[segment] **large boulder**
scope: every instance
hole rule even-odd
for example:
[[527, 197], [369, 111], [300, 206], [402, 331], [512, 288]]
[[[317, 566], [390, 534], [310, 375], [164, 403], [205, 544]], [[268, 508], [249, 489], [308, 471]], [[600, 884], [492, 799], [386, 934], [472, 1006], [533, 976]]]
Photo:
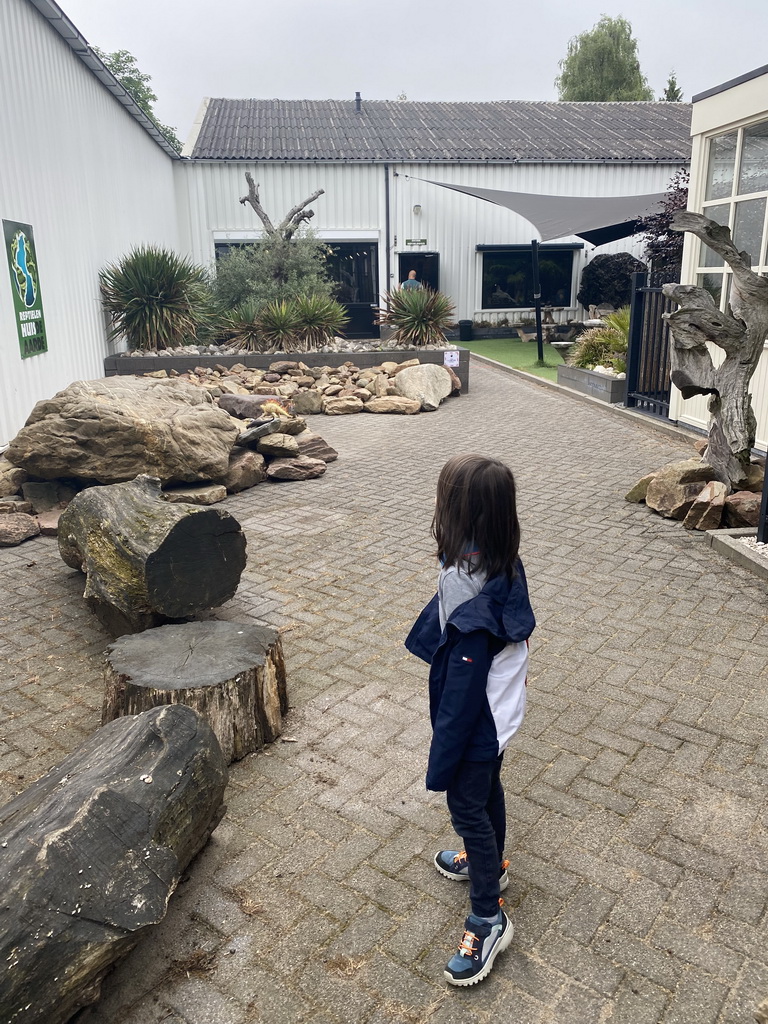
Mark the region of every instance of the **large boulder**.
[[394, 378], [394, 384], [397, 391], [401, 396], [420, 401], [422, 411], [434, 411], [438, 409], [441, 402], [453, 392], [453, 383], [450, 375], [444, 366], [436, 364], [426, 363], [408, 367], [399, 371]]
[[704, 531], [717, 529], [720, 525], [723, 514], [728, 488], [726, 484], [717, 479], [708, 483], [694, 500], [683, 522], [684, 529]]
[[309, 479], [321, 476], [326, 472], [326, 464], [324, 460], [301, 455], [295, 458], [278, 458], [271, 462], [266, 469], [269, 480], [286, 480], [293, 481]]
[[229, 414], [216, 406], [205, 390], [176, 379], [153, 379], [117, 376], [101, 380], [75, 382], [49, 400], [38, 402], [25, 425], [4, 453], [9, 462], [42, 479], [69, 478], [107, 484], [131, 480], [142, 473], [157, 477], [163, 482], [221, 481], [228, 473], [229, 455], [238, 431]]
[[0, 456], [0, 498], [2, 498], [20, 493], [22, 485], [27, 479], [27, 473], [22, 469], [7, 461], [4, 456]]
[[352, 396], [345, 397], [328, 397], [324, 399], [323, 406], [323, 410], [326, 415], [344, 415], [358, 413], [362, 411], [366, 406], [359, 398]]
[[256, 485], [266, 479], [266, 467], [264, 457], [251, 449], [235, 447], [231, 453], [228, 471], [222, 482], [229, 493], [237, 493]]
[[257, 451], [264, 456], [282, 458], [289, 458], [299, 454], [299, 448], [295, 437], [285, 433], [277, 432], [260, 439], [257, 446]]
[[761, 501], [761, 495], [750, 491], [736, 491], [725, 499], [724, 526], [731, 528], [750, 527], [757, 527], [759, 521]]
[[365, 404], [364, 408], [365, 412], [387, 414], [391, 413], [398, 414], [406, 414], [410, 415], [419, 413], [422, 408], [421, 401], [417, 399], [408, 398], [400, 396], [386, 396], [378, 398], [372, 398]]
[[303, 416], [321, 413], [323, 408], [323, 396], [319, 391], [307, 389], [301, 389], [295, 393], [292, 399], [293, 407], [296, 414]]
[[645, 499], [646, 505], [665, 517], [681, 520], [687, 515], [694, 501], [706, 484], [717, 477], [711, 466], [697, 458], [693, 458], [670, 464], [657, 472], [649, 483]]
[[333, 448], [320, 436], [308, 430], [306, 430], [295, 438], [298, 444], [299, 454], [321, 460], [327, 463], [334, 461], [338, 458], [338, 452]]

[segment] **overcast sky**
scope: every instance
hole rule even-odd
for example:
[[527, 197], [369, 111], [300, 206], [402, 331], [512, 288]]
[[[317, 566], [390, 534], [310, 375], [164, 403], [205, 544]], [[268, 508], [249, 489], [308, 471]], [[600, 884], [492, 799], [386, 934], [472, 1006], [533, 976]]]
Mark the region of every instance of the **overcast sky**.
[[554, 79], [570, 38], [592, 27], [603, 13], [629, 18], [637, 41], [641, 67], [657, 97], [674, 68], [685, 99], [768, 63], [768, 0], [645, 0], [631, 5], [602, 0], [461, 0], [274, 0], [59, 0], [61, 7], [89, 42], [109, 52], [127, 48], [137, 59], [140, 69], [151, 76], [159, 121], [175, 127], [180, 138], [185, 139], [203, 97], [309, 99], [351, 99], [359, 89], [364, 99], [394, 99], [403, 92], [409, 100], [557, 100]]

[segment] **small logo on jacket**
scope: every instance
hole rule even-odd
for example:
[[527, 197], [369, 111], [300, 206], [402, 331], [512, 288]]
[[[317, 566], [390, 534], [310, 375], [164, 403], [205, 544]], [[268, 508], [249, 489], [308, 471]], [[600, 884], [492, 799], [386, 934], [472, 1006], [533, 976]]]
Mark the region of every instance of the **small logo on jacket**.
[[473, 659], [468, 657], [462, 656], [462, 661], [470, 663], [473, 663]]

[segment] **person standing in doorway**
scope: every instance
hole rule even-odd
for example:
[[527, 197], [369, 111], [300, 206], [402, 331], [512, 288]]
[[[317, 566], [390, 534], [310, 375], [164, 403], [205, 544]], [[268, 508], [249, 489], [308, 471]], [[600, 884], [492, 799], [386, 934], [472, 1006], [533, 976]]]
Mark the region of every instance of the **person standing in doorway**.
[[422, 288], [422, 284], [417, 278], [417, 274], [415, 270], [409, 271], [407, 279], [402, 283], [401, 288], [409, 290], [418, 290]]

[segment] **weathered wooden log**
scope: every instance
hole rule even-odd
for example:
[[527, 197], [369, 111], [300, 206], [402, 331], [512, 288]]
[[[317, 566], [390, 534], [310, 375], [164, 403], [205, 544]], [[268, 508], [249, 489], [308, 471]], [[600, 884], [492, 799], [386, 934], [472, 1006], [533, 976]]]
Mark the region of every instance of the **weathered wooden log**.
[[[663, 316], [668, 320], [672, 337], [670, 378], [686, 399], [698, 394], [711, 394], [708, 405], [711, 416], [710, 441], [705, 457], [724, 483], [738, 487], [744, 477], [755, 441], [756, 423], [748, 384], [759, 362], [768, 329], [768, 281], [751, 270], [752, 257], [745, 252], [739, 252], [732, 242], [729, 229], [699, 214], [680, 210], [671, 222], [673, 230], [692, 232], [722, 258], [733, 272], [729, 309], [722, 313], [708, 293], [698, 287], [669, 284], [663, 287], [664, 294], [678, 303], [679, 309]], [[726, 359], [716, 368], [707, 347], [708, 341], [724, 350]]]
[[246, 541], [238, 521], [225, 510], [164, 501], [157, 478], [142, 475], [130, 482], [89, 488], [76, 496], [61, 517], [58, 532], [60, 554], [66, 564], [87, 574], [84, 598], [112, 635], [135, 632], [172, 620], [179, 620], [224, 603], [235, 594], [246, 560]]
[[176, 703], [187, 704], [207, 720], [220, 744], [227, 762], [239, 759], [277, 738], [282, 732], [282, 716], [288, 709], [285, 666], [280, 637], [275, 629], [220, 621], [208, 621], [164, 626], [131, 636], [123, 636], [108, 647], [105, 668], [105, 694], [102, 719], [105, 723], [121, 715], [132, 715], [158, 705]]
[[161, 921], [185, 867], [203, 846], [222, 817], [227, 771], [222, 752], [210, 728], [189, 708], [175, 706], [152, 710], [135, 718], [123, 718], [100, 729], [65, 760], [0, 811], [0, 961], [3, 966], [0, 987], [0, 1020], [5, 1024], [63, 1024], [82, 1006], [97, 1000], [102, 980], [111, 965], [130, 951], [147, 928]]

